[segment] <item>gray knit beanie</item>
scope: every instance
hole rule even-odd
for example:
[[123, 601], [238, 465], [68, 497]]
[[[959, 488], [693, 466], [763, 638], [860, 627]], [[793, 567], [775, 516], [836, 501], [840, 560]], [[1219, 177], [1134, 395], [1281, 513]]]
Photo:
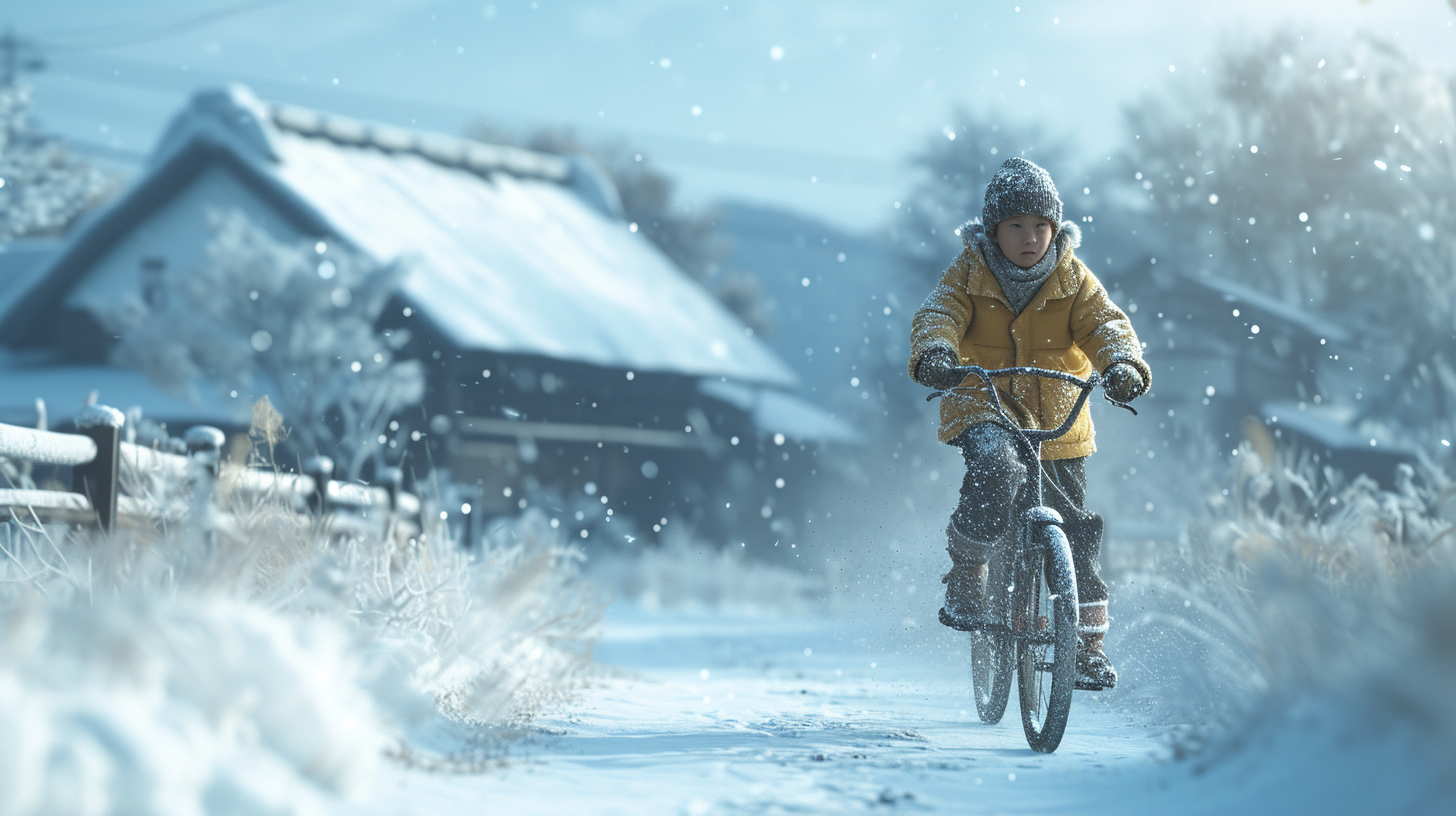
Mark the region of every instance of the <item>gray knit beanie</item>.
[[1048, 172], [1037, 164], [1020, 157], [1012, 157], [1006, 161], [993, 177], [986, 188], [982, 220], [988, 233], [994, 231], [996, 225], [1004, 219], [1025, 214], [1039, 215], [1050, 220], [1056, 229], [1061, 223], [1063, 206], [1055, 186]]

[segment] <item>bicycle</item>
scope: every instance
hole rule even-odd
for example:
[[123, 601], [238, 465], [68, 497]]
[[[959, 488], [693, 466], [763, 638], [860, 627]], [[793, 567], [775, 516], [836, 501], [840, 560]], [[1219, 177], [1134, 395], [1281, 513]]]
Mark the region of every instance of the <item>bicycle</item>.
[[[1012, 672], [1016, 672], [1023, 729], [1032, 750], [1048, 754], [1058, 748], [1068, 719], [1073, 689], [1100, 690], [1076, 681], [1078, 594], [1070, 547], [1059, 514], [1043, 502], [1041, 443], [1066, 435], [1101, 378], [1095, 371], [1087, 380], [1059, 371], [1029, 367], [986, 370], [978, 366], [960, 366], [952, 370], [963, 379], [975, 375], [983, 380], [1006, 429], [1011, 432], [1028, 475], [1020, 493], [1010, 529], [1003, 535], [988, 560], [984, 609], [976, 619], [969, 621], [952, 620], [941, 609], [941, 623], [971, 633], [972, 683], [978, 714], [983, 723], [994, 724], [1001, 720], [1009, 696]], [[1021, 428], [1005, 410], [991, 377], [1016, 374], [1055, 378], [1077, 385], [1081, 392], [1065, 420], [1055, 429]], [[1106, 400], [1137, 415], [1135, 409], [1104, 394]], [[929, 401], [967, 386], [931, 393]]]

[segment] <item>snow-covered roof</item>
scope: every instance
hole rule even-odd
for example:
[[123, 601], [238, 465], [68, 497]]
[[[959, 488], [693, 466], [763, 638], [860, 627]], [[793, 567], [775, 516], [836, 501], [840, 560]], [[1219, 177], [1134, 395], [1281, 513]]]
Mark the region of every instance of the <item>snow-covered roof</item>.
[[1275, 428], [1286, 428], [1320, 444], [1333, 451], [1374, 452], [1412, 458], [1416, 457], [1416, 450], [1403, 440], [1392, 438], [1388, 433], [1380, 432], [1376, 436], [1358, 431], [1350, 425], [1352, 411], [1332, 407], [1314, 406], [1289, 400], [1267, 401], [1260, 406], [1261, 417]]
[[60, 241], [45, 239], [40, 240], [23, 239], [7, 242], [0, 242], [0, 303], [12, 285], [26, 279], [30, 272], [44, 263], [50, 261], [60, 250]]
[[1225, 302], [1238, 304], [1264, 313], [1286, 325], [1297, 328], [1311, 336], [1327, 340], [1332, 343], [1344, 343], [1350, 339], [1349, 331], [1339, 325], [1291, 305], [1277, 298], [1240, 283], [1212, 275], [1184, 274], [1183, 278], [1220, 295]]
[[[236, 84], [225, 90], [201, 91], [171, 125], [152, 156], [148, 174], [104, 216], [82, 230], [54, 266], [83, 267], [102, 244], [165, 195], [157, 181], [177, 166], [220, 157], [258, 184], [296, 220], [321, 234], [333, 234], [380, 261], [401, 263], [406, 272], [399, 294], [453, 343], [464, 348], [533, 355], [610, 367], [716, 377], [781, 386], [795, 385], [795, 374], [709, 293], [612, 213], [619, 205], [612, 185], [585, 161], [388, 127], [259, 100]], [[40, 276], [0, 302], [0, 340], [18, 346], [17, 335], [32, 328], [23, 316], [56, 301], [84, 270], [74, 268], [61, 275]]]

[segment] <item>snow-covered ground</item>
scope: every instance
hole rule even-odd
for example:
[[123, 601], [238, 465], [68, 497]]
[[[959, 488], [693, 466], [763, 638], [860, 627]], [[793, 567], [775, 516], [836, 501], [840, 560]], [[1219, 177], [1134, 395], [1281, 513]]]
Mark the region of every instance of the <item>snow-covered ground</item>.
[[401, 548], [391, 539], [329, 537], [292, 513], [215, 515], [209, 535], [189, 524], [164, 535], [120, 534], [107, 539], [10, 524], [0, 554], [0, 813], [335, 814], [580, 813], [833, 813], [890, 808], [933, 813], [1456, 813], [1456, 709], [1446, 679], [1456, 674], [1456, 542], [1432, 511], [1453, 494], [1439, 474], [1397, 496], [1358, 479], [1331, 494], [1342, 510], [1310, 520], [1284, 506], [1277, 518], [1257, 509], [1298, 473], [1258, 470], [1237, 482], [1224, 516], [1207, 519], [1142, 572], [1119, 571], [1109, 647], [1123, 674], [1116, 692], [1078, 695], [1061, 749], [1047, 757], [1026, 748], [1014, 699], [1001, 725], [979, 724], [970, 698], [964, 636], [924, 622], [938, 605], [935, 558], [895, 539], [860, 553], [847, 525], [868, 524], [851, 512], [832, 536], [843, 557], [816, 570], [792, 569], [686, 539], [636, 553], [594, 553], [584, 577], [619, 594], [597, 626], [596, 589], [577, 580], [580, 551], [565, 546], [537, 513], [497, 527], [468, 558], [440, 537]]
[[934, 813], [1299, 813], [1446, 812], [1453, 800], [1449, 785], [1408, 785], [1408, 780], [1440, 778], [1417, 765], [1429, 754], [1417, 733], [1388, 729], [1373, 736], [1334, 724], [1351, 721], [1312, 704], [1306, 711], [1267, 718], [1270, 726], [1241, 736], [1237, 751], [1173, 762], [1163, 728], [1155, 728], [1110, 700], [1079, 691], [1065, 740], [1054, 755], [1035, 754], [1025, 746], [1014, 697], [1001, 724], [989, 726], [977, 721], [962, 660], [900, 651], [876, 633], [857, 632], [836, 615], [779, 615], [648, 609], [619, 602], [609, 611], [595, 657], [602, 671], [578, 705], [535, 721], [526, 737], [494, 750], [439, 743], [468, 761], [466, 773], [387, 767], [366, 799], [339, 809], [351, 815], [419, 813], [603, 814], [828, 813], [890, 809]]
[[1038, 812], [1054, 801], [1073, 802], [1093, 778], [1137, 776], [1160, 746], [1154, 731], [1105, 706], [1081, 699], [1067, 737], [1055, 756], [1034, 755], [1026, 746], [1013, 703], [1003, 724], [988, 727], [977, 720], [962, 661], [928, 660], [877, 647], [833, 617], [732, 614], [710, 611], [646, 610], [635, 604], [618, 604], [609, 613], [594, 655], [602, 671], [579, 705], [535, 722], [529, 737], [510, 746], [482, 773], [458, 775], [391, 769], [367, 802], [344, 811], [357, 814], [450, 813], [485, 804], [500, 813], [604, 813], [833, 812], [893, 805], [915, 810], [962, 812], [968, 808]]

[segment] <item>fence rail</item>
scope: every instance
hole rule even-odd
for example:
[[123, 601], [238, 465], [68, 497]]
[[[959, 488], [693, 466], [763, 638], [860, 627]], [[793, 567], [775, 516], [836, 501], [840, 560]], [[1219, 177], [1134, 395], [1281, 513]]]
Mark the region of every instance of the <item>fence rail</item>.
[[[0, 424], [0, 457], [20, 462], [71, 467], [71, 490], [0, 489], [0, 513], [34, 515], [45, 520], [87, 524], [107, 530], [114, 529], [118, 517], [154, 520], [175, 515], [144, 496], [126, 495], [121, 491], [161, 480], [175, 484], [202, 477], [217, 481], [225, 435], [215, 427], [199, 426], [189, 429], [183, 438], [188, 454], [182, 455], [121, 441], [122, 413], [106, 406], [90, 406], [77, 419], [77, 433], [64, 433]], [[417, 522], [421, 507], [419, 498], [401, 489], [402, 475], [397, 468], [385, 469], [383, 485], [370, 485], [332, 480], [333, 463], [325, 457], [312, 457], [304, 464], [304, 474], [284, 473], [248, 468], [227, 472], [224, 481], [229, 490], [258, 495], [271, 494], [286, 496], [291, 502], [314, 512], [330, 514], [345, 510], [382, 511], [397, 521]]]
[[98, 447], [90, 437], [76, 434], [66, 434], [0, 424], [0, 457], [29, 461], [40, 464], [72, 466], [88, 463], [95, 459]]
[[[96, 511], [88, 497], [79, 493], [57, 490], [35, 489], [0, 489], [0, 510], [22, 510], [34, 513], [43, 520], [68, 521], [90, 525], [96, 519]], [[132, 496], [118, 496], [118, 515], [124, 517], [157, 518], [165, 514]]]

